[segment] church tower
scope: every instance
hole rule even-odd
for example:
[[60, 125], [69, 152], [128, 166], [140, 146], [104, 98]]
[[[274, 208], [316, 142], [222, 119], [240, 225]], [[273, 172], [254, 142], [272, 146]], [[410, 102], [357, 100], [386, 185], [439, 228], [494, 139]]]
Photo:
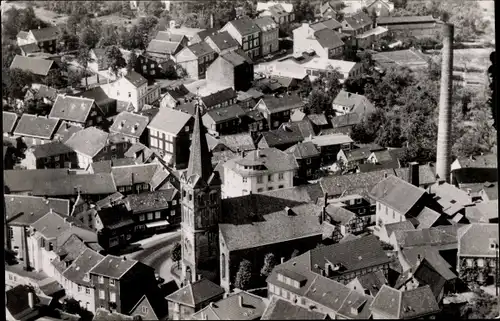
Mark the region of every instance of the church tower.
[[218, 227], [221, 215], [221, 182], [218, 172], [213, 172], [211, 161], [211, 153], [205, 136], [207, 132], [202, 122], [200, 111], [200, 104], [196, 105], [195, 122], [192, 136], [188, 169], [181, 174], [181, 193], [182, 215], [181, 231], [182, 259], [182, 272], [181, 279], [183, 283], [196, 281], [198, 274], [213, 280], [218, 277], [219, 263], [219, 250]]

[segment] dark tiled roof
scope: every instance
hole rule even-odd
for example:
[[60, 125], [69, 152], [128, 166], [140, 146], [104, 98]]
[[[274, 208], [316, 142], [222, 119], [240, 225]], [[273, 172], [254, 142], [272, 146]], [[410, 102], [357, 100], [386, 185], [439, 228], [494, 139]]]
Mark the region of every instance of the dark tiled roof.
[[285, 95], [281, 97], [268, 96], [263, 98], [262, 99], [265, 105], [271, 113], [282, 112], [280, 111], [291, 110], [301, 108], [303, 108], [305, 105], [301, 98], [297, 95], [294, 94], [290, 95]]
[[258, 32], [260, 32], [260, 29], [257, 24], [256, 24], [249, 18], [248, 17], [244, 17], [244, 18], [233, 20], [229, 22], [228, 23], [232, 24], [237, 31], [243, 36], [244, 36]]
[[418, 227], [419, 229], [428, 228], [432, 227], [438, 220], [441, 216], [439, 213], [427, 207], [423, 207], [425, 208], [418, 214], [416, 218], [418, 222]]
[[217, 34], [218, 30], [217, 28], [206, 28], [208, 29], [204, 29], [198, 32], [197, 35], [199, 38], [199, 39], [203, 41], [204, 40], [209, 36], [215, 34]]
[[369, 290], [372, 295], [376, 295], [383, 285], [387, 283], [387, 281], [382, 271], [374, 271], [376, 272], [371, 272], [357, 277], [358, 280], [363, 287], [364, 289]]
[[172, 201], [177, 193], [177, 189], [168, 189], [151, 192], [147, 192], [138, 194], [134, 194], [127, 196], [126, 200], [130, 206], [130, 209], [135, 213], [139, 213], [147, 211], [156, 210], [161, 209], [168, 208], [168, 202]]
[[344, 90], [341, 90], [332, 103], [334, 104], [350, 108], [348, 109], [349, 112], [355, 113], [359, 115], [362, 115], [374, 112], [375, 110], [374, 106], [371, 103], [365, 96], [354, 93], [351, 93]]
[[310, 25], [311, 28], [316, 31], [321, 30], [326, 28], [331, 30], [338, 29], [342, 27], [342, 24], [336, 20], [334, 19], [327, 19], [329, 20], [324, 20]]
[[303, 159], [320, 156], [320, 152], [319, 151], [316, 147], [311, 141], [306, 141], [308, 142], [303, 142], [299, 143], [287, 149], [285, 152], [293, 154], [296, 159]]
[[109, 134], [96, 127], [89, 127], [84, 129], [73, 134], [65, 143], [69, 147], [75, 151], [90, 157], [94, 157], [96, 155], [106, 146]]
[[70, 209], [70, 205], [69, 200], [61, 199], [47, 198], [23, 195], [10, 195], [6, 194], [4, 198], [6, 215], [6, 219], [12, 224], [26, 224], [28, 225], [33, 223], [49, 212], [51, 208], [55, 212], [65, 215], [69, 215]]
[[[7, 290], [5, 295], [6, 299], [6, 308], [15, 319], [23, 320], [23, 317], [36, 311], [37, 307], [31, 308], [29, 305], [28, 293], [33, 293], [34, 301], [35, 304], [40, 304], [40, 299], [29, 286], [25, 285], [18, 285], [11, 289]], [[35, 314], [38, 316], [38, 313]]]
[[201, 279], [201, 280], [191, 283], [187, 285], [166, 297], [168, 301], [176, 302], [187, 306], [194, 307], [200, 304], [208, 301], [224, 294], [224, 290], [216, 284], [206, 279]]
[[470, 157], [462, 157], [457, 159], [458, 162], [462, 168], [497, 168], [498, 166], [498, 162], [497, 155], [493, 154], [487, 154], [483, 155], [479, 155]]
[[124, 111], [117, 115], [112, 126], [110, 127], [109, 131], [111, 132], [120, 133], [127, 136], [131, 136], [139, 138], [143, 133], [147, 126], [149, 122], [149, 118], [148, 117], [132, 113], [127, 111]]
[[276, 296], [273, 296], [267, 308], [263, 314], [261, 320], [323, 320], [327, 318], [327, 315], [323, 313], [311, 310], [295, 305]]
[[15, 129], [14, 134], [20, 136], [28, 136], [46, 139], [51, 139], [54, 133], [59, 122], [59, 119], [50, 118], [28, 114], [23, 114], [19, 120]]
[[361, 123], [362, 117], [356, 113], [347, 113], [347, 114], [336, 116], [331, 118], [332, 127], [335, 129], [344, 127], [353, 126], [358, 124]]
[[58, 95], [52, 107], [49, 117], [54, 118], [58, 118], [64, 120], [81, 123], [85, 123], [90, 113], [92, 107], [94, 103], [93, 99], [62, 95]]
[[415, 230], [415, 228], [413, 224], [409, 221], [404, 221], [400, 222], [397, 222], [383, 225], [387, 233], [388, 238], [389, 237], [391, 236], [393, 232], [398, 231]]
[[55, 138], [64, 143], [65, 142], [75, 133], [80, 131], [84, 129], [81, 126], [73, 125], [65, 121], [62, 121], [54, 135]]
[[260, 165], [264, 167], [263, 171], [267, 173], [272, 173], [283, 172], [297, 169], [298, 165], [293, 156], [274, 148], [265, 148], [254, 151], [250, 151], [243, 157], [239, 157], [231, 160], [224, 164], [224, 167], [240, 172], [241, 175], [249, 176], [247, 171], [242, 172], [235, 164], [246, 164], [254, 166]]
[[222, 51], [226, 49], [234, 47], [238, 47], [238, 42], [227, 32], [221, 32], [207, 36], [210, 38], [220, 51]]
[[9, 69], [13, 69], [17, 68], [27, 72], [30, 72], [37, 75], [43, 76], [47, 76], [48, 72], [52, 67], [55, 61], [50, 60], [28, 57], [16, 55], [13, 60]]
[[401, 299], [400, 314], [398, 317], [403, 319], [416, 318], [420, 316], [436, 313], [440, 311], [438, 303], [435, 298], [431, 289], [428, 285], [411, 290], [401, 292]]
[[59, 179], [65, 177], [69, 175], [67, 169], [38, 169], [34, 170], [4, 170], [4, 183], [7, 188], [9, 193], [24, 192], [29, 192], [33, 191], [34, 187], [41, 182], [46, 181], [51, 181]]
[[93, 321], [105, 320], [110, 321], [133, 321], [134, 317], [123, 314], [121, 314], [117, 312], [111, 312], [105, 309], [101, 308], [97, 308], [94, 316]]
[[242, 151], [248, 151], [256, 149], [253, 139], [249, 133], [239, 133], [241, 134], [227, 135], [221, 136], [218, 141], [223, 144], [234, 152], [235, 152], [239, 149]]
[[402, 292], [398, 290], [392, 288], [384, 284], [375, 297], [371, 305], [372, 310], [376, 310], [381, 312], [387, 315], [393, 316], [398, 319], [400, 315], [402, 296]]
[[12, 133], [14, 130], [15, 125], [18, 118], [18, 116], [16, 113], [3, 111], [3, 132], [6, 133]]
[[267, 132], [263, 132], [261, 139], [265, 141], [268, 147], [279, 147], [283, 145], [294, 144], [301, 142], [305, 139], [300, 132], [296, 131], [280, 129], [275, 129], [277, 130], [272, 130]]
[[410, 16], [398, 17], [386, 16], [382, 16], [377, 18], [377, 21], [378, 25], [393, 24], [402, 24], [417, 23], [430, 22], [434, 23], [437, 22], [436, 19], [431, 16]]
[[147, 164], [142, 164], [122, 166], [116, 166], [112, 168], [111, 173], [113, 176], [116, 186], [128, 186], [134, 184], [149, 184], [151, 181], [153, 176], [157, 170], [160, 165], [153, 163]]
[[[276, 29], [279, 27], [278, 26], [275, 22], [272, 17], [268, 16], [264, 16], [257, 18], [253, 19], [253, 21], [263, 32], [267, 32], [271, 30], [272, 29]], [[268, 29], [266, 30], [263, 29]]]
[[253, 62], [245, 52], [240, 48], [239, 48], [235, 50], [221, 55], [220, 58], [224, 59], [229, 62], [235, 67], [244, 64], [244, 63], [253, 64]]
[[104, 258], [90, 270], [90, 273], [93, 274], [105, 276], [116, 279], [120, 279], [137, 264], [141, 264], [147, 266], [138, 261], [115, 256], [111, 255], [108, 255]]
[[208, 54], [215, 53], [215, 52], [206, 42], [202, 41], [200, 42], [192, 45], [188, 47], [187, 47], [196, 57], [200, 57], [204, 56]]
[[426, 194], [425, 190], [417, 187], [393, 175], [391, 175], [378, 183], [370, 192], [371, 197], [380, 202], [394, 209], [404, 215]]
[[179, 42], [169, 41], [165, 41], [153, 39], [148, 45], [146, 52], [165, 54], [173, 55], [177, 53], [178, 49], [179, 47], [180, 49], [180, 44]]
[[370, 156], [371, 152], [369, 148], [358, 148], [356, 149], [352, 149], [348, 151], [344, 151], [346, 157], [348, 162], [353, 161], [365, 160]]
[[102, 260], [104, 256], [96, 252], [91, 249], [85, 249], [68, 268], [64, 271], [63, 276], [67, 279], [79, 285], [87, 286], [91, 286], [90, 279], [85, 279], [85, 275], [90, 272], [90, 270]]
[[378, 163], [377, 164], [371, 163], [360, 164], [359, 163], [358, 168], [360, 172], [371, 172], [386, 169], [395, 169], [399, 168], [399, 162], [396, 160], [390, 160], [392, 161], [381, 163], [382, 164]]
[[237, 93], [230, 87], [214, 93], [204, 97], [201, 97], [201, 100], [207, 109], [217, 105], [228, 101], [237, 98]]
[[106, 105], [112, 103], [116, 103], [116, 99], [111, 98], [107, 96], [107, 95], [101, 87], [95, 87], [79, 94], [81, 97], [94, 100], [97, 105], [100, 106]]
[[191, 115], [181, 111], [169, 108], [162, 108], [158, 113], [153, 119], [147, 127], [171, 134], [176, 135], [183, 129], [187, 122], [191, 119]]
[[209, 128], [213, 124], [219, 124], [230, 120], [242, 118], [241, 117], [247, 114], [245, 112], [238, 104], [234, 104], [229, 106], [215, 109], [208, 111], [203, 117], [203, 122], [205, 126]]
[[344, 43], [341, 39], [340, 34], [330, 29], [324, 28], [326, 29], [319, 30], [314, 33], [314, 35], [316, 39], [320, 44], [323, 48], [336, 48], [340, 47], [344, 45]]
[[321, 179], [320, 184], [324, 192], [329, 194], [331, 196], [340, 195], [344, 193], [349, 193], [357, 189], [363, 189], [364, 192], [368, 192], [376, 185], [382, 180], [384, 179], [384, 175], [393, 175], [395, 171], [391, 170], [383, 170], [379, 171], [366, 173], [360, 173], [345, 175], [325, 177]]
[[[225, 298], [214, 303], [208, 306], [202, 310], [194, 314], [191, 318], [195, 320], [203, 320], [202, 314], [211, 315], [215, 316], [209, 320], [254, 320], [261, 317], [267, 305], [267, 299], [258, 296], [244, 291], [231, 294]], [[239, 301], [241, 297], [243, 306], [240, 306]]]
[[147, 80], [142, 76], [138, 73], [132, 70], [133, 71], [129, 71], [124, 77], [126, 79], [136, 87], [139, 87], [147, 83]]
[[404, 231], [400, 230], [394, 232], [397, 242], [401, 247], [405, 248], [417, 246], [426, 246], [426, 245], [439, 247], [440, 246], [456, 248], [457, 244], [457, 236], [452, 232], [440, 229], [441, 228], [430, 228], [428, 229], [410, 230]]
[[466, 184], [473, 184], [489, 182], [496, 181], [498, 180], [498, 168], [461, 168], [452, 171], [453, 184], [458, 184], [461, 189]]
[[191, 97], [195, 97], [195, 95], [190, 92], [182, 83], [180, 86], [174, 88], [170, 88], [166, 90], [169, 95], [176, 100], [180, 100], [179, 99], [187, 96]]
[[64, 144], [65, 143], [55, 141], [57, 142], [52, 142], [45, 144], [40, 145], [36, 145], [34, 148], [33, 154], [34, 154], [36, 158], [40, 158], [54, 156], [64, 154], [71, 153], [73, 150]]
[[331, 219], [331, 223], [334, 224], [347, 225], [350, 221], [351, 220], [356, 217], [356, 214], [348, 210], [343, 207], [333, 204], [329, 204], [326, 208], [326, 213], [329, 217]]
[[428, 264], [446, 280], [452, 280], [457, 278], [457, 276], [452, 270], [454, 269], [441, 255], [438, 248], [430, 246], [416, 246], [418, 247], [404, 248], [403, 251], [404, 256], [412, 267], [418, 266], [418, 262], [425, 259]]
[[33, 194], [35, 195], [58, 196], [77, 195], [77, 188], [79, 187], [82, 194], [87, 195], [111, 194], [117, 191], [112, 175], [107, 173], [101, 173], [97, 174], [67, 175], [64, 177], [46, 181], [36, 181], [33, 188]]
[[261, 194], [277, 198], [300, 202], [309, 203], [314, 203], [319, 198], [323, 196], [323, 192], [318, 182], [315, 184], [295, 186], [290, 188], [273, 190], [274, 191], [267, 191]]
[[56, 27], [49, 27], [45, 28], [37, 29], [32, 29], [30, 30], [37, 42], [41, 42], [58, 39], [57, 38], [59, 33], [59, 29]]
[[424, 258], [413, 274], [413, 277], [421, 284], [430, 286], [431, 289], [435, 297], [438, 298], [442, 289], [445, 285], [446, 279], [442, 276], [429, 264], [425, 258]]

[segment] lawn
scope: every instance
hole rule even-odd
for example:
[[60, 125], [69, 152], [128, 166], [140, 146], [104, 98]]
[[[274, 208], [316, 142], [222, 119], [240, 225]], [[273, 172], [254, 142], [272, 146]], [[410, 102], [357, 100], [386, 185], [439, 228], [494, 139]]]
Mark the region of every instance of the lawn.
[[115, 14], [111, 14], [113, 15], [102, 16], [95, 19], [107, 25], [113, 25], [118, 27], [123, 26], [129, 28], [134, 25], [138, 22], [139, 18], [133, 18], [131, 19], [119, 16]]

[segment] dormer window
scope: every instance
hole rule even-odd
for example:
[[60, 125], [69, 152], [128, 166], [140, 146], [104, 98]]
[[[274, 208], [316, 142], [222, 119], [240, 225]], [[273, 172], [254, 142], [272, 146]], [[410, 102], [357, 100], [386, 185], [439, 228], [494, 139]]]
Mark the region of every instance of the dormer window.
[[90, 280], [90, 278], [89, 273], [85, 273], [84, 278], [83, 276], [83, 281], [89, 282]]
[[489, 241], [490, 246], [490, 250], [494, 250], [499, 248], [499, 247], [498, 243], [496, 239], [490, 239], [490, 243]]

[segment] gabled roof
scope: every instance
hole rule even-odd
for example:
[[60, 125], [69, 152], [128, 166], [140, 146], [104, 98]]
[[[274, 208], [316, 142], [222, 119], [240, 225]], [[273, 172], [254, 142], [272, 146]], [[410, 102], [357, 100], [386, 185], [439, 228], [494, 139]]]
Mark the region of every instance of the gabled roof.
[[349, 210], [348, 210], [341, 206], [338, 206], [338, 202], [337, 204], [329, 204], [326, 208], [326, 214], [331, 219], [330, 223], [332, 224], [347, 225], [352, 219], [356, 217], [355, 213]]
[[149, 118], [145, 116], [140, 115], [126, 111], [124, 111], [117, 115], [112, 125], [109, 129], [110, 133], [120, 133], [127, 136], [132, 136], [137, 138], [141, 137], [149, 122]]
[[67, 122], [63, 120], [59, 126], [55, 134], [54, 133], [54, 138], [56, 138], [61, 142], [65, 142], [74, 134], [84, 129], [80, 126], [74, 125]]
[[494, 222], [494, 220], [498, 220], [498, 200], [494, 200], [492, 201], [484, 202], [476, 204], [473, 206], [465, 208], [466, 212], [466, 216], [468, 220], [472, 223], [487, 223]]
[[261, 132], [262, 138], [260, 139], [265, 141], [268, 147], [279, 147], [283, 145], [291, 144], [295, 144], [303, 141], [305, 139], [299, 131], [295, 131], [288, 129], [283, 129], [277, 128], [279, 129], [272, 130], [265, 132]]
[[180, 42], [168, 41], [153, 39], [148, 45], [146, 52], [164, 54], [171, 55], [175, 55], [180, 47]]
[[9, 224], [24, 224], [28, 225], [33, 223], [50, 211], [50, 209], [58, 213], [65, 215], [69, 215], [70, 209], [70, 205], [69, 200], [22, 195], [6, 194], [4, 198], [6, 215]]
[[3, 132], [6, 133], [12, 133], [14, 130], [16, 123], [18, 119], [18, 115], [15, 113], [11, 112], [3, 111]]
[[172, 201], [177, 194], [177, 190], [173, 188], [169, 189], [150, 192], [145, 192], [138, 194], [131, 194], [126, 197], [126, 202], [128, 202], [129, 206], [133, 213], [138, 213], [145, 212], [151, 210], [161, 209], [168, 208], [168, 204]]
[[424, 207], [422, 211], [417, 215], [416, 219], [418, 222], [418, 227], [419, 229], [428, 228], [432, 227], [438, 220], [441, 216], [439, 213], [427, 207]]
[[45, 144], [39, 145], [35, 145], [33, 153], [36, 158], [41, 158], [55, 156], [63, 154], [67, 154], [73, 152], [73, 150], [62, 142], [54, 141], [56, 142], [52, 142]]
[[216, 284], [206, 279], [201, 279], [201, 280], [191, 283], [187, 285], [166, 297], [166, 300], [178, 303], [182, 305], [188, 306], [193, 308], [198, 306], [199, 304], [207, 302], [211, 300], [224, 294], [224, 290]]
[[362, 189], [366, 194], [376, 185], [382, 180], [384, 179], [385, 175], [394, 175], [394, 170], [381, 170], [377, 171], [365, 173], [360, 173], [344, 175], [337, 176], [325, 177], [321, 179], [320, 184], [324, 192], [329, 194], [331, 196], [339, 195], [347, 193], [350, 193], [355, 190]]
[[128, 72], [124, 75], [124, 79], [128, 80], [129, 82], [137, 88], [145, 84], [147, 84], [147, 80], [141, 75], [133, 70]]
[[24, 113], [20, 118], [14, 131], [14, 135], [19, 136], [27, 136], [45, 139], [51, 139], [54, 133], [59, 122], [59, 119], [51, 118], [40, 116], [28, 114]]
[[206, 28], [208, 29], [204, 29], [196, 33], [196, 36], [202, 41], [203, 41], [209, 36], [217, 33], [218, 31], [218, 29], [216, 28]]
[[336, 116], [331, 118], [332, 127], [335, 129], [357, 125], [357, 124], [361, 123], [362, 119], [362, 115], [360, 115], [356, 113], [347, 113], [347, 114]]
[[19, 38], [26, 40], [27, 40], [28, 36], [29, 36], [29, 32], [25, 31], [21, 31], [23, 30], [19, 31], [16, 37]]
[[304, 159], [313, 157], [320, 156], [320, 152], [316, 147], [313, 142], [309, 141], [305, 141], [307, 142], [301, 142], [287, 149], [285, 152], [292, 154], [293, 154], [296, 159]]
[[302, 119], [304, 120], [285, 123], [283, 123], [280, 127], [281, 129], [285, 129], [287, 128], [293, 131], [301, 133], [302, 137], [307, 138], [305, 137], [310, 137], [315, 136], [315, 132], [311, 122], [309, 119]]
[[376, 200], [390, 207], [404, 215], [409, 212], [416, 203], [425, 195], [427, 195], [426, 191], [407, 182], [393, 175], [391, 175], [378, 183], [370, 192], [370, 196]]
[[259, 103], [263, 102], [267, 109], [272, 113], [274, 113], [301, 108], [302, 108], [306, 105], [301, 98], [295, 94], [285, 95], [283, 97], [267, 96], [261, 99]]
[[168, 133], [170, 134], [177, 135], [191, 119], [192, 117], [191, 115], [174, 109], [168, 108], [164, 108], [159, 110], [158, 114], [156, 115], [147, 127], [153, 129]]
[[457, 238], [456, 233], [436, 227], [427, 229], [409, 230], [398, 230], [394, 232], [398, 245], [404, 248], [419, 246], [431, 246], [447, 248], [456, 248], [457, 244]]
[[29, 55], [27, 54], [39, 52], [41, 51], [39, 47], [36, 43], [30, 43], [28, 44], [27, 44], [19, 46], [21, 50], [22, 50], [24, 54]]
[[61, 235], [65, 231], [73, 227], [74, 219], [70, 217], [57, 213], [53, 211], [50, 211], [30, 225], [34, 230], [39, 233], [45, 238], [49, 240], [51, 239], [55, 239]]
[[[18, 285], [11, 289], [7, 290], [5, 295], [6, 301], [6, 308], [10, 314], [16, 320], [23, 320], [28, 316], [32, 316], [34, 312], [38, 309], [37, 305], [41, 302], [39, 297], [33, 291], [30, 286], [24, 285]], [[29, 296], [28, 292], [33, 294], [34, 302], [35, 306], [32, 308], [29, 304]], [[36, 316], [40, 315], [36, 312]]]
[[210, 54], [215, 53], [215, 52], [205, 41], [201, 41], [201, 42], [188, 46], [187, 49], [193, 53], [197, 58]]
[[127, 259], [111, 255], [108, 255], [104, 258], [89, 271], [89, 273], [98, 275], [107, 276], [107, 277], [120, 280], [121, 278], [137, 264], [148, 266], [136, 260]]
[[37, 42], [41, 42], [58, 39], [57, 38], [59, 33], [59, 29], [56, 27], [48, 27], [44, 28], [36, 29], [31, 29], [30, 31], [33, 35]]
[[73, 134], [65, 143], [69, 147], [75, 151], [86, 156], [91, 157], [95, 156], [106, 146], [109, 134], [96, 127], [89, 127], [84, 129]]
[[328, 121], [325, 115], [326, 114], [308, 114], [307, 117], [313, 124], [319, 126], [323, 126], [328, 125]]
[[27, 72], [30, 72], [37, 75], [43, 76], [47, 76], [49, 71], [52, 67], [55, 61], [50, 60], [35, 58], [16, 55], [13, 60], [9, 69], [13, 69], [17, 68]]
[[207, 96], [201, 97], [201, 100], [207, 109], [217, 105], [228, 101], [237, 98], [237, 93], [230, 87], [225, 89], [224, 89], [211, 94]]
[[150, 184], [155, 173], [160, 165], [156, 163], [150, 163], [146, 164], [138, 164], [112, 167], [111, 172], [115, 182], [116, 186], [129, 186], [135, 184]]
[[243, 36], [244, 36], [255, 33], [261, 31], [258, 25], [254, 23], [251, 19], [247, 17], [242, 17], [244, 18], [233, 20], [228, 22], [228, 24], [230, 24]]
[[446, 281], [452, 280], [457, 278], [457, 275], [453, 272], [454, 268], [447, 262], [439, 252], [439, 248], [430, 246], [417, 246], [415, 247], [407, 248], [403, 249], [404, 256], [408, 262], [412, 267], [417, 267], [419, 262], [425, 259], [430, 266], [443, 277]]
[[[428, 185], [433, 183], [436, 182], [435, 168], [434, 168], [428, 164], [424, 165], [419, 165], [419, 184], [420, 186], [424, 185]], [[409, 173], [409, 167], [405, 167], [403, 168], [398, 168], [394, 169], [395, 175], [400, 178], [406, 181], [408, 181]]]
[[213, 174], [211, 160], [212, 154], [209, 149], [206, 137], [207, 130], [203, 125], [200, 112], [201, 112], [199, 106], [196, 109], [195, 119], [192, 136], [192, 141], [190, 149], [190, 153], [188, 167], [186, 172], [187, 176], [186, 178], [190, 179], [194, 176], [196, 176], [195, 180], [202, 179], [205, 184], [209, 182], [210, 177], [214, 177]]
[[224, 31], [225, 32], [220, 32], [207, 36], [207, 38], [211, 39], [217, 48], [221, 51], [234, 47], [238, 47], [238, 43], [228, 32]]
[[67, 175], [63, 177], [55, 179], [42, 181], [36, 181], [33, 188], [33, 195], [60, 196], [73, 195], [77, 195], [77, 189], [80, 188], [81, 194], [88, 195], [94, 195], [111, 194], [116, 192], [116, 187], [112, 175], [108, 173], [101, 173], [97, 174], [89, 174]]
[[232, 151], [235, 152], [238, 150], [245, 151], [255, 150], [256, 148], [253, 139], [249, 133], [238, 133], [240, 134], [226, 135], [219, 137], [218, 141], [223, 144]]
[[323, 48], [326, 48], [331, 49], [340, 47], [344, 45], [344, 43], [341, 38], [340, 34], [335, 31], [332, 30], [327, 28], [325, 28], [314, 32], [314, 36], [315, 38]]
[[32, 170], [4, 170], [4, 183], [9, 193], [24, 192], [31, 192], [37, 183], [41, 181], [46, 181], [53, 180], [68, 176], [68, 169], [36, 169]]
[[291, 3], [279, 2], [273, 1], [263, 2], [259, 1], [258, 3], [257, 1], [257, 6], [256, 11], [261, 11], [270, 9], [270, 7], [273, 7], [277, 5], [278, 4], [280, 5], [282, 10], [286, 10], [285, 11], [290, 13], [293, 12], [294, 8], [294, 5]]
[[[57, 91], [55, 88], [49, 87], [45, 85], [39, 85], [39, 86], [36, 90], [35, 95], [34, 93], [35, 98], [46, 98], [51, 100], [55, 100], [57, 96]], [[32, 88], [33, 90], [33, 85]]]
[[371, 103], [365, 96], [354, 93], [351, 93], [344, 90], [341, 90], [334, 100], [332, 104], [343, 106], [349, 108], [348, 112], [352, 113], [356, 113], [360, 115], [368, 114], [369, 113], [373, 113], [375, 110], [374, 106]]
[[85, 275], [89, 273], [92, 268], [105, 258], [104, 256], [96, 252], [91, 249], [87, 249], [82, 252], [68, 268], [64, 271], [63, 276], [67, 279], [79, 285], [87, 286], [91, 286], [90, 278], [86, 279]]
[[435, 297], [439, 298], [441, 291], [444, 287], [447, 280], [435, 270], [429, 262], [424, 258], [418, 266], [412, 276], [422, 285], [429, 285]]
[[203, 309], [195, 313], [191, 318], [195, 320], [203, 320], [205, 315], [208, 316], [210, 320], [254, 320], [261, 317], [267, 305], [267, 299], [244, 291], [233, 293], [225, 298], [209, 305]]
[[181, 42], [185, 36], [183, 35], [167, 31], [159, 31], [156, 36], [155, 39], [157, 40], [166, 41], [177, 42]]
[[240, 48], [230, 52], [225, 53], [219, 56], [220, 59], [224, 59], [230, 63], [235, 67], [239, 66], [245, 63], [252, 65], [254, 63], [253, 62], [245, 52]]
[[316, 145], [322, 147], [327, 146], [338, 145], [349, 144], [354, 142], [348, 135], [340, 134], [330, 134], [328, 135], [315, 136], [310, 140]]
[[343, 151], [348, 162], [354, 161], [365, 160], [369, 157], [371, 153], [370, 148], [358, 148], [354, 149], [351, 149], [347, 151]]
[[[363, 28], [368, 25], [370, 25], [373, 23], [371, 18], [364, 12], [359, 12], [349, 17], [345, 17], [344, 20], [351, 28], [355, 30]], [[380, 24], [383, 24], [378, 21], [376, 21]]]
[[369, 290], [372, 294], [376, 295], [383, 285], [387, 283], [387, 281], [382, 271], [378, 270], [378, 271], [368, 273], [357, 277], [358, 280], [364, 289]]
[[495, 257], [496, 251], [495, 247], [490, 246], [494, 242], [498, 247], [499, 238], [499, 229], [498, 224], [478, 223], [474, 223], [458, 229], [458, 255], [464, 257]]
[[388, 237], [391, 237], [392, 233], [396, 231], [400, 231], [415, 230], [415, 228], [413, 224], [409, 221], [400, 221], [402, 222], [398, 222], [386, 224], [384, 226]]
[[320, 21], [310, 25], [310, 29], [311, 28], [316, 31], [321, 30], [326, 28], [331, 30], [338, 29], [342, 27], [342, 24], [336, 20], [332, 18], [326, 20]]
[[295, 305], [290, 302], [273, 295], [269, 304], [263, 314], [260, 320], [322, 320], [327, 319], [327, 314], [308, 309]]
[[461, 168], [497, 168], [498, 166], [498, 162], [497, 155], [493, 154], [486, 154], [484, 155], [480, 155], [468, 157], [461, 157], [456, 159], [456, 160], [459, 164]]
[[264, 32], [267, 32], [273, 29], [277, 29], [279, 27], [278, 26], [272, 18], [268, 16], [265, 16], [261, 17], [253, 19], [254, 23]]

